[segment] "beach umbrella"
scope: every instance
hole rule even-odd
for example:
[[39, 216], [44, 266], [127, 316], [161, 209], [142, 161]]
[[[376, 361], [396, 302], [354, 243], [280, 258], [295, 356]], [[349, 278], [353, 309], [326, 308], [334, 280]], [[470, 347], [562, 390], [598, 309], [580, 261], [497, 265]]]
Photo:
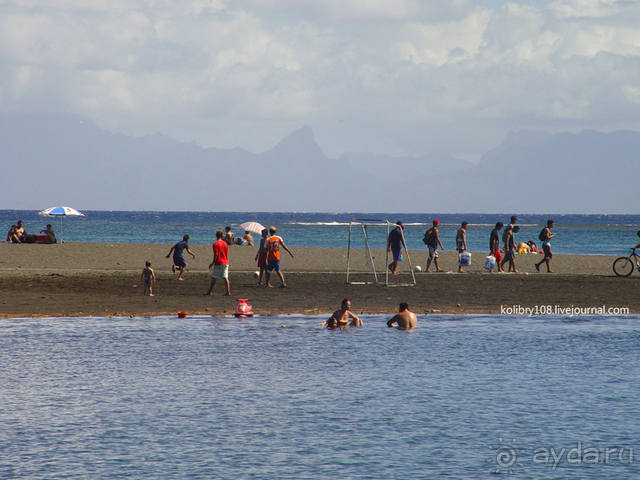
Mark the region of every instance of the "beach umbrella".
[[247, 222], [240, 224], [240, 226], [244, 231], [248, 231], [253, 233], [260, 234], [265, 227], [259, 223], [251, 221], [252, 222]]
[[39, 215], [43, 216], [54, 217], [60, 217], [60, 237], [62, 243], [63, 241], [63, 218], [67, 216], [85, 216], [82, 213], [70, 207], [62, 206], [54, 206], [39, 212]]

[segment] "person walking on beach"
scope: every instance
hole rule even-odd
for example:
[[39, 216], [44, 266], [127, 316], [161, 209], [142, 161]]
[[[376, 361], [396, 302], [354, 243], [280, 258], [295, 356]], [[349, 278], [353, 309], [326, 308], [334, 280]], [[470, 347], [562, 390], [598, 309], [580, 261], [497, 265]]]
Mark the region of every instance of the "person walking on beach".
[[321, 324], [321, 326], [331, 329], [351, 327], [360, 327], [364, 326], [362, 320], [356, 315], [350, 311], [351, 307], [351, 300], [346, 298], [342, 301], [340, 309], [336, 310], [329, 319]]
[[544, 258], [539, 262], [535, 264], [536, 271], [540, 271], [540, 267], [542, 263], [546, 263], [547, 271], [549, 273], [553, 273], [550, 267], [550, 261], [552, 258], [552, 252], [550, 243], [550, 239], [556, 235], [550, 231], [554, 226], [554, 220], [549, 219], [546, 226], [541, 231], [539, 235], [539, 239], [542, 243], [542, 246], [544, 254]]
[[189, 240], [189, 235], [184, 235], [183, 240], [179, 242], [172, 246], [169, 252], [165, 258], [169, 258], [173, 252], [173, 257], [172, 272], [175, 272], [176, 268], [178, 269], [179, 273], [177, 280], [183, 281], [183, 274], [186, 268], [187, 264], [185, 260], [183, 255], [183, 251], [185, 251], [189, 254], [195, 259], [195, 255], [189, 248], [188, 242]]
[[[468, 225], [468, 221], [463, 221], [460, 228], [457, 230], [456, 237], [456, 249], [459, 255], [467, 250], [466, 235], [466, 230]], [[463, 273], [463, 266], [459, 260], [458, 269], [458, 273]]]
[[213, 295], [213, 290], [217, 279], [222, 279], [225, 281], [226, 291], [225, 296], [230, 296], [230, 282], [228, 277], [229, 263], [228, 256], [229, 246], [223, 238], [224, 235], [222, 230], [216, 230], [216, 241], [212, 244], [213, 254], [213, 259], [209, 266], [212, 271], [209, 289], [206, 295]]
[[403, 260], [402, 253], [403, 247], [406, 248], [403, 232], [404, 226], [402, 222], [398, 221], [395, 228], [390, 232], [387, 241], [387, 252], [392, 252], [392, 262], [387, 266], [393, 275], [398, 275], [399, 263]]
[[[489, 244], [490, 246], [490, 254], [495, 258], [496, 264], [496, 268], [498, 272], [503, 272], [501, 264], [502, 256], [500, 250], [500, 239], [499, 232], [503, 227], [503, 222], [497, 222], [493, 230], [491, 231]], [[493, 273], [492, 268], [488, 273]]]
[[417, 325], [417, 317], [414, 313], [409, 310], [408, 304], [403, 302], [399, 304], [399, 313], [386, 322], [388, 327], [393, 327], [396, 322], [398, 329], [403, 330], [407, 330], [415, 328]]
[[285, 279], [280, 269], [280, 246], [289, 253], [292, 258], [294, 258], [293, 254], [286, 246], [282, 238], [276, 235], [276, 227], [272, 225], [269, 229], [270, 236], [266, 241], [267, 261], [265, 281], [265, 287], [271, 288], [270, 279], [271, 271], [275, 269], [281, 281], [281, 289], [286, 287]]
[[502, 241], [505, 242], [507, 233], [510, 227], [514, 227], [517, 222], [517, 216], [513, 215], [510, 218], [509, 224], [506, 226], [502, 236]]
[[519, 226], [508, 225], [506, 233], [503, 237], [505, 237], [505, 243], [504, 247], [505, 255], [501, 266], [503, 267], [505, 262], [509, 261], [508, 272], [517, 273], [515, 258], [516, 248], [516, 243], [514, 235], [516, 233], [519, 231]]
[[257, 265], [259, 269], [259, 274], [258, 281], [257, 285], [260, 286], [264, 275], [267, 264], [267, 253], [265, 244], [267, 239], [268, 231], [266, 228], [261, 231], [261, 237], [257, 254], [256, 252], [255, 260], [257, 261]]
[[155, 273], [151, 265], [151, 261], [146, 261], [145, 266], [141, 274], [141, 280], [144, 285], [143, 295], [154, 296], [153, 291], [153, 285], [157, 280]]
[[434, 219], [432, 223], [432, 227], [426, 231], [424, 236], [423, 241], [428, 247], [428, 257], [426, 265], [425, 272], [429, 272], [432, 260], [438, 273], [442, 271], [439, 267], [438, 262], [438, 254], [437, 250], [438, 244], [443, 251], [444, 247], [441, 242], [438, 229], [439, 221], [438, 219]]

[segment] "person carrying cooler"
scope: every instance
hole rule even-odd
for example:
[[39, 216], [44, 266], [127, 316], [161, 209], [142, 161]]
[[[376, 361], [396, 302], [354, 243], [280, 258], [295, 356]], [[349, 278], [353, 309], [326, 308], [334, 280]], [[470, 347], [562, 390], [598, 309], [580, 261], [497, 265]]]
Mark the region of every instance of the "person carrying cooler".
[[[462, 221], [461, 225], [456, 234], [456, 249], [459, 256], [464, 252], [467, 251], [466, 234], [466, 230], [468, 226], [468, 221]], [[463, 264], [459, 260], [458, 267], [458, 273], [462, 273], [464, 272], [463, 268]]]

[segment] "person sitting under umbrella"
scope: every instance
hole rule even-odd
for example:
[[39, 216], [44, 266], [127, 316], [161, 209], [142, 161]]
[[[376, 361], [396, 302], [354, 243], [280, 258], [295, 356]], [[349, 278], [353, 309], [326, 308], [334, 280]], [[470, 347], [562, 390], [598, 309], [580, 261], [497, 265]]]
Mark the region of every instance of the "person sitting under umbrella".
[[249, 231], [245, 231], [245, 235], [241, 238], [237, 237], [235, 239], [235, 243], [236, 245], [249, 246], [254, 246], [254, 240], [250, 232]]
[[46, 235], [48, 239], [48, 243], [52, 244], [57, 242], [56, 236], [51, 224], [47, 224], [45, 230], [41, 230], [40, 233], [42, 233]]

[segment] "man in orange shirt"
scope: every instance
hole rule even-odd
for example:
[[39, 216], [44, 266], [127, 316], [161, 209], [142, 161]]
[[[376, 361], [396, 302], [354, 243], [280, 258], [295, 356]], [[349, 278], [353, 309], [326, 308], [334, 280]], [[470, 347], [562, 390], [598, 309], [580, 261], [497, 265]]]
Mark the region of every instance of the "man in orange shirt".
[[281, 282], [281, 288], [285, 288], [286, 284], [282, 273], [280, 270], [280, 252], [279, 250], [280, 246], [289, 253], [293, 259], [294, 255], [285, 245], [281, 237], [275, 235], [276, 231], [276, 227], [272, 226], [269, 229], [270, 236], [267, 240], [265, 246], [267, 253], [266, 279], [266, 287], [271, 288], [270, 279], [271, 270], [275, 270], [280, 278]]

